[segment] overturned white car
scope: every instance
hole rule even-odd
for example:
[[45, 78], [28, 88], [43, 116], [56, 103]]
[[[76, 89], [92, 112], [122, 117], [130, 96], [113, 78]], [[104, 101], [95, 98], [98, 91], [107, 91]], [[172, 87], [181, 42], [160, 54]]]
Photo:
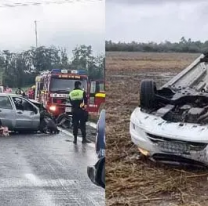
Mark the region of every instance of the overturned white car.
[[139, 150], [143, 155], [148, 156], [153, 160], [165, 163], [178, 164], [184, 164], [200, 166], [208, 166], [208, 54], [203, 54], [193, 62], [193, 63], [172, 79], [168, 83], [157, 89], [155, 82], [152, 80], [142, 80], [140, 88], [140, 107], [136, 108], [133, 112], [130, 119], [130, 133], [133, 143], [136, 144]]

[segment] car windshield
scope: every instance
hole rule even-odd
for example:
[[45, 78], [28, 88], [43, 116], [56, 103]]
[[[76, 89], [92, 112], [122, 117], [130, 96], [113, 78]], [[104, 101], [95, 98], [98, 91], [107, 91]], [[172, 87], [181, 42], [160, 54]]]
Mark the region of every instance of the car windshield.
[[[51, 81], [50, 90], [51, 92], [66, 91], [68, 92], [74, 89], [74, 83], [78, 80], [71, 79], [64, 79], [52, 78]], [[79, 80], [80, 81], [82, 85], [81, 86], [82, 89], [83, 87], [86, 92], [87, 88], [87, 80]]]

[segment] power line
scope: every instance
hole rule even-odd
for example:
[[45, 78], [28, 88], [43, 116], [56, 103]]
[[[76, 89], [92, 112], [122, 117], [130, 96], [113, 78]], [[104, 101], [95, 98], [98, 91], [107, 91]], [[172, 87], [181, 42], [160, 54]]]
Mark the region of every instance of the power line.
[[84, 3], [89, 2], [100, 2], [104, 0], [67, 0], [61, 1], [61, 0], [59, 1], [50, 1], [46, 2], [48, 1], [42, 2], [32, 2], [18, 3], [16, 2], [12, 3], [8, 3], [0, 4], [0, 8], [9, 7], [7, 8], [21, 7], [36, 6], [44, 5], [55, 4], [62, 4], [71, 3], [86, 2]]

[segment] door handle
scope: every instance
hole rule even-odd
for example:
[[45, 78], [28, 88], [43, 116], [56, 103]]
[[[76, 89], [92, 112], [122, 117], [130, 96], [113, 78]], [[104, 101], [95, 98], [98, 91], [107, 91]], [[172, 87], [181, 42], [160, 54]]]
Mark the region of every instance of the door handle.
[[18, 114], [22, 114], [22, 112], [17, 112]]

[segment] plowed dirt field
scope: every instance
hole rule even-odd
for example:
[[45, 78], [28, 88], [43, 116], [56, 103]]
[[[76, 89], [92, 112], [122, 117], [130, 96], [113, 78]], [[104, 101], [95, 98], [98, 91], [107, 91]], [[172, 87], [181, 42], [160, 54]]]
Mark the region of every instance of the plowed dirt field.
[[118, 52], [108, 52], [106, 55], [106, 86], [107, 96], [106, 100], [107, 116], [107, 137], [106, 139], [107, 143], [106, 186], [106, 205], [116, 206], [117, 205], [167, 206], [179, 205], [188, 206], [208, 205], [208, 171], [179, 168], [155, 164], [145, 159], [141, 159], [136, 148], [131, 142], [129, 132], [129, 122], [130, 114], [139, 103], [139, 89], [140, 81], [145, 78], [151, 78], [155, 80], [158, 86], [162, 85], [192, 62], [199, 54], [138, 53]]

